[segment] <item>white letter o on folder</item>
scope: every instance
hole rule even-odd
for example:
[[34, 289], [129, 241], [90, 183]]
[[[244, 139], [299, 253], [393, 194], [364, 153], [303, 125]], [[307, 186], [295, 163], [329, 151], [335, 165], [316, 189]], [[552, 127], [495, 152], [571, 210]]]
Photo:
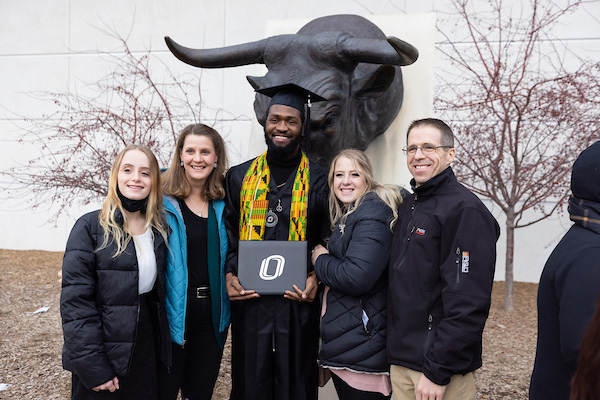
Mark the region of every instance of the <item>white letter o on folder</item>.
[[[259, 273], [259, 277], [264, 280], [273, 280], [277, 278], [282, 275], [285, 263], [285, 258], [280, 255], [271, 255], [262, 261], [261, 266]], [[272, 259], [277, 263], [274, 275], [268, 275], [268, 267]]]

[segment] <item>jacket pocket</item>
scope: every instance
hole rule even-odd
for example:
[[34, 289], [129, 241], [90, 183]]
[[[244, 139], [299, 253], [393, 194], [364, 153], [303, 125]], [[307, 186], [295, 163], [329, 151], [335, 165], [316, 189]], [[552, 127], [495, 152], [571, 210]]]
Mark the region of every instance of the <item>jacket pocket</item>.
[[425, 342], [423, 350], [423, 353], [426, 354], [430, 346], [431, 338], [433, 334], [433, 318], [431, 314], [429, 314], [428, 317], [428, 328]]
[[364, 330], [368, 337], [369, 335], [370, 337], [371, 329], [371, 322], [370, 318], [365, 310], [365, 309], [363, 305], [363, 300], [361, 297], [360, 302], [361, 320], [363, 327]]
[[461, 265], [461, 251], [460, 246], [456, 248], [456, 256], [455, 260], [456, 266], [456, 283], [457, 285], [460, 281]]

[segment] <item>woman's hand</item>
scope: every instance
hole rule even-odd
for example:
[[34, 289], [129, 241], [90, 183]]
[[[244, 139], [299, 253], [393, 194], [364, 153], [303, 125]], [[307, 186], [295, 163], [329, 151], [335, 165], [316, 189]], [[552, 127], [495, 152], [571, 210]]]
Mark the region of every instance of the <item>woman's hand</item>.
[[318, 257], [323, 254], [329, 254], [329, 252], [326, 248], [319, 244], [320, 245], [315, 246], [311, 253], [311, 259], [313, 266], [314, 266]]
[[246, 290], [240, 285], [239, 280], [233, 273], [226, 273], [226, 289], [228, 296], [231, 301], [241, 300], [245, 300], [253, 298], [257, 298], [261, 296], [253, 290]]
[[91, 390], [93, 390], [97, 392], [105, 390], [112, 392], [119, 389], [119, 381], [117, 377], [115, 375], [115, 377], [103, 384], [95, 387]]

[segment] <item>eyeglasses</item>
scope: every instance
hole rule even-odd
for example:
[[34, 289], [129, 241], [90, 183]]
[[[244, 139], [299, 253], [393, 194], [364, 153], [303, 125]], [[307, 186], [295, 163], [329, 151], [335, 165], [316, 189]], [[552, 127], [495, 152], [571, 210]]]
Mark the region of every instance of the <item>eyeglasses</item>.
[[415, 155], [418, 149], [421, 149], [422, 153], [428, 155], [435, 153], [439, 148], [450, 148], [453, 146], [447, 146], [443, 145], [437, 146], [430, 144], [424, 144], [420, 146], [412, 146], [406, 147], [402, 149], [405, 155]]

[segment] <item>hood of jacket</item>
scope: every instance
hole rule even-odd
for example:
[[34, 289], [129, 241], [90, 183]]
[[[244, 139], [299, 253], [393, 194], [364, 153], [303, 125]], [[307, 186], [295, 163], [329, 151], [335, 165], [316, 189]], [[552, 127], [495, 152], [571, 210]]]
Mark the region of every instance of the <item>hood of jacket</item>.
[[582, 152], [573, 165], [571, 180], [571, 189], [573, 196], [579, 199], [600, 203], [600, 141], [597, 141]]
[[569, 201], [569, 209], [570, 219], [577, 224], [587, 229], [600, 234], [600, 140], [583, 151], [574, 163], [572, 171], [571, 184], [572, 195]]

